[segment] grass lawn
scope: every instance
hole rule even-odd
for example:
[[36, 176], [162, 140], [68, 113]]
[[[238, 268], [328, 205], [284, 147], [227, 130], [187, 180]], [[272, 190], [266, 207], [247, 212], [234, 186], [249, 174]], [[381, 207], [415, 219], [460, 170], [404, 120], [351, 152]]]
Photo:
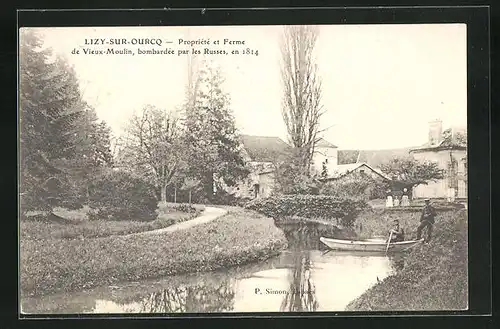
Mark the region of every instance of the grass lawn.
[[92, 238], [104, 237], [112, 235], [122, 235], [141, 232], [163, 228], [177, 223], [192, 219], [200, 214], [204, 208], [198, 205], [194, 207], [197, 212], [190, 213], [179, 211], [173, 208], [174, 204], [159, 205], [157, 219], [153, 221], [125, 221], [87, 220], [88, 206], [78, 210], [69, 210], [61, 208], [54, 209], [54, 213], [59, 216], [69, 220], [69, 224], [61, 223], [52, 223], [23, 220], [20, 221], [20, 239], [59, 239]]
[[[468, 266], [467, 243], [467, 210], [457, 210], [440, 213], [437, 216], [432, 240], [427, 244], [415, 246], [405, 261], [404, 268], [400, 271], [377, 284], [347, 306], [347, 311], [393, 311], [416, 310], [463, 310], [468, 308]], [[413, 220], [417, 222], [410, 225], [418, 225], [418, 218], [408, 218], [404, 220]], [[398, 213], [400, 217], [403, 213]]]
[[41, 240], [29, 239], [20, 239], [20, 252], [21, 291], [23, 295], [39, 295], [62, 291], [73, 291], [95, 286], [111, 284], [116, 282], [160, 277], [168, 275], [192, 272], [208, 271], [266, 259], [279, 253], [287, 244], [283, 232], [274, 226], [273, 220], [253, 212], [234, 207], [227, 207], [230, 213], [213, 221], [184, 230], [147, 236], [110, 236], [98, 239], [63, 239], [51, 237]]

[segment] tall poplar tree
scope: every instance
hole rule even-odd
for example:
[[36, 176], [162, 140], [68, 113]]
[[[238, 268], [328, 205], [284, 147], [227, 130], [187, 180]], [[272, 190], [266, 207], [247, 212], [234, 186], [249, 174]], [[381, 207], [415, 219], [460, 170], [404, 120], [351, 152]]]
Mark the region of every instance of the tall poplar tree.
[[313, 26], [288, 26], [284, 28], [281, 43], [281, 73], [283, 89], [282, 115], [291, 145], [296, 149], [300, 167], [300, 174], [310, 175], [311, 164], [316, 144], [319, 140], [320, 126], [320, 120], [325, 112], [321, 103], [322, 95], [322, 86], [321, 81], [314, 58], [314, 50], [318, 36], [318, 29]]

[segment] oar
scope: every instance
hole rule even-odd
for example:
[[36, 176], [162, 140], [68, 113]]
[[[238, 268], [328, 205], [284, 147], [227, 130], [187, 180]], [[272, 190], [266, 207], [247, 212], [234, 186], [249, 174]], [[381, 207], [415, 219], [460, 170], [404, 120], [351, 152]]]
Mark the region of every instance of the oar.
[[393, 234], [392, 230], [391, 230], [387, 245], [385, 253], [387, 254], [389, 246], [391, 241], [392, 235]]
[[329, 248], [329, 249], [323, 252], [322, 255], [324, 255], [332, 251], [333, 250]]

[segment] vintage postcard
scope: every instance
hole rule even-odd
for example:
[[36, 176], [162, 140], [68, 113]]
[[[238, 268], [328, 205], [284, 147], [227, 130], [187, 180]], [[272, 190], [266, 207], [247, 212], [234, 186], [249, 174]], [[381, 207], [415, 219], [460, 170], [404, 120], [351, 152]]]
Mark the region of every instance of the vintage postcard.
[[22, 314], [150, 313], [161, 314], [276, 312], [409, 311], [468, 310], [467, 129], [467, 24], [339, 24], [335, 25], [286, 25], [158, 27], [65, 27], [23, 28], [19, 29], [20, 239], [20, 308]]

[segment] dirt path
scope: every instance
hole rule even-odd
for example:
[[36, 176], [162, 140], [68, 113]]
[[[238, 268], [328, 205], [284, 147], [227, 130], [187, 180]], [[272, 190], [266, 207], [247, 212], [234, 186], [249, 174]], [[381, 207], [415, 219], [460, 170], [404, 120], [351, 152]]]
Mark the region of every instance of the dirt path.
[[219, 208], [211, 207], [206, 206], [204, 211], [197, 217], [193, 219], [172, 225], [165, 228], [154, 230], [136, 233], [130, 234], [126, 236], [134, 235], [138, 235], [159, 234], [173, 232], [179, 230], [187, 229], [201, 224], [207, 223], [220, 217], [227, 214], [227, 210]]

